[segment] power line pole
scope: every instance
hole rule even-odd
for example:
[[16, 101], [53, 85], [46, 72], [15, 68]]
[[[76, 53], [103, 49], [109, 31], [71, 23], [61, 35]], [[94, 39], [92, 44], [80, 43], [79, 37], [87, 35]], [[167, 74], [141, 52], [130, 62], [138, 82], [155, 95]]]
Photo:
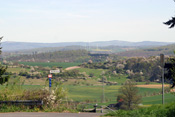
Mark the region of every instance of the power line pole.
[[105, 99], [104, 86], [104, 76], [102, 76], [102, 81], [103, 79], [102, 84], [102, 103], [105, 103]]
[[164, 54], [160, 54], [160, 61], [162, 69], [162, 104], [164, 104], [164, 64], [165, 66], [164, 59]]

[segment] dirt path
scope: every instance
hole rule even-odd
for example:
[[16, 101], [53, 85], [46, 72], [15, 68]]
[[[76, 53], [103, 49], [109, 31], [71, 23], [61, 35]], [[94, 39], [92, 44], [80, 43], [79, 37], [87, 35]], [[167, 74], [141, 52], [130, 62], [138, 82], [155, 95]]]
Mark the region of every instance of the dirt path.
[[[148, 85], [136, 85], [137, 87], [150, 88], [162, 88], [162, 85], [160, 84], [154, 85], [156, 84], [150, 84]], [[168, 87], [170, 86], [166, 84], [165, 86], [164, 84], [164, 87]]]
[[81, 67], [78, 66], [72, 66], [74, 67], [69, 67], [64, 70], [71, 70], [76, 69]]
[[[162, 85], [161, 84], [155, 85], [152, 84], [148, 85], [136, 85], [137, 87], [150, 88], [162, 88]], [[169, 87], [171, 86], [167, 84], [165, 85], [163, 86], [165, 87]], [[170, 92], [175, 92], [175, 88], [174, 88], [170, 90], [172, 91]]]

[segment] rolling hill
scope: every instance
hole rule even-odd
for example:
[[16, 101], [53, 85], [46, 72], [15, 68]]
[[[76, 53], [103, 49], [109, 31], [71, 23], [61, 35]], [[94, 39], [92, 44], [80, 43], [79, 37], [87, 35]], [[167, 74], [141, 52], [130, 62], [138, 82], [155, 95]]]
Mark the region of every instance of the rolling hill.
[[122, 41], [116, 40], [112, 40], [114, 41], [106, 41], [90, 42], [70, 42], [54, 43], [37, 43], [21, 42], [2, 42], [1, 46], [3, 47], [2, 51], [13, 51], [26, 50], [39, 48], [52, 47], [58, 47], [75, 46], [81, 46], [86, 47], [93, 46], [97, 47], [97, 46], [101, 47], [106, 46], [130, 46], [134, 47], [138, 46], [145, 47], [158, 46], [162, 46], [170, 44], [173, 44], [170, 42], [157, 42], [151, 41], [135, 42]]

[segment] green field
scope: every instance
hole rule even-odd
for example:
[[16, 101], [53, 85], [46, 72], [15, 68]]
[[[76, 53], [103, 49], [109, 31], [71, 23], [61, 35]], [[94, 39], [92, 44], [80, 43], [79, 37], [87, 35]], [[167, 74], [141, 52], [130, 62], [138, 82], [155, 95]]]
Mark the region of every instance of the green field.
[[[73, 99], [75, 101], [87, 101], [85, 100], [94, 101], [101, 102], [102, 90], [102, 86], [76, 86], [68, 85], [64, 87], [68, 90], [68, 98]], [[147, 105], [148, 104], [161, 104], [161, 95], [150, 96], [152, 95], [152, 94], [160, 92], [160, 89], [154, 88], [139, 88], [139, 93], [140, 95], [145, 96], [146, 93], [148, 97], [144, 97], [142, 102]], [[105, 86], [105, 97], [107, 100], [107, 101], [115, 103], [116, 102], [116, 98], [118, 93], [118, 89], [122, 86], [119, 85], [115, 85], [117, 86]], [[175, 96], [171, 94], [165, 94], [165, 98], [166, 102], [171, 102], [169, 101], [175, 100]]]
[[[96, 103], [97, 103], [100, 105], [107, 105], [113, 103], [117, 103], [116, 100], [118, 94], [118, 90], [121, 86], [122, 85], [108, 86], [104, 86], [104, 90], [105, 94], [106, 103], [101, 103], [102, 91], [102, 86], [79, 86], [67, 85], [63, 85], [64, 87], [68, 92], [68, 97], [67, 95], [68, 100], [71, 100], [81, 102]], [[142, 101], [142, 104], [145, 105], [161, 104], [162, 102], [162, 95], [152, 95], [152, 94], [160, 92], [160, 89], [154, 88], [139, 88], [139, 94], [143, 96]], [[20, 87], [16, 86], [19, 88], [26, 89], [30, 89], [34, 90], [39, 88], [43, 88], [43, 85], [23, 85]], [[175, 101], [175, 95], [171, 94], [172, 93], [168, 93], [164, 95], [165, 99], [165, 103], [169, 103], [170, 102]], [[4, 90], [5, 86], [0, 85], [0, 90]], [[151, 94], [146, 97], [143, 97], [145, 96], [145, 92], [147, 94]]]
[[7, 72], [18, 73], [23, 70], [25, 71], [29, 71], [30, 69], [23, 68], [19, 67], [14, 67], [16, 68], [7, 68]]
[[[68, 90], [68, 98], [73, 99], [75, 101], [84, 101], [88, 100], [93, 101], [95, 100], [99, 102], [101, 101], [102, 91], [102, 86], [74, 86], [68, 85], [64, 87]], [[112, 100], [110, 99], [114, 100], [115, 100], [115, 99], [118, 89], [121, 86], [105, 86], [105, 94], [107, 97], [105, 98]]]
[[[40, 85], [20, 85], [22, 86], [18, 85], [15, 87], [18, 87], [19, 89], [19, 87], [25, 90], [26, 89], [33, 89], [31, 90], [42, 88], [44, 87]], [[4, 87], [5, 89], [5, 85], [0, 85], [0, 89], [1, 91]], [[9, 85], [9, 87], [10, 87], [10, 86]]]
[[[155, 95], [157, 96], [143, 97], [142, 102], [144, 105], [157, 104], [162, 104], [162, 95]], [[175, 95], [171, 94], [172, 93], [168, 93], [164, 95], [164, 103], [168, 103], [174, 101], [175, 101]]]
[[69, 67], [74, 66], [80, 65], [82, 63], [67, 63], [53, 62], [19, 62], [19, 64], [22, 64], [32, 66], [36, 66], [49, 67], [53, 67], [53, 66], [65, 68]]

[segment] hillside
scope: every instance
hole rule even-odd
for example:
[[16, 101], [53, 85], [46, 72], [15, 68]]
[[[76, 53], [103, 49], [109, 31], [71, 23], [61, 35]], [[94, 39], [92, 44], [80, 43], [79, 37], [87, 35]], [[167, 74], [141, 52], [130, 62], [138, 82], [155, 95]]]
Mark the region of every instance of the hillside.
[[[88, 62], [90, 60], [92, 60], [94, 62], [99, 62], [104, 61], [108, 58], [109, 54], [105, 54], [101, 53], [102, 54], [96, 53], [91, 53], [85, 50], [67, 50], [65, 51], [59, 51], [43, 53], [24, 54], [24, 55], [13, 56], [4, 58], [5, 59], [8, 61], [14, 61], [23, 62], [21, 61], [28, 62], [79, 62], [77, 63]], [[116, 55], [113, 55], [113, 57], [116, 57]]]
[[[30, 50], [26, 51], [22, 51], [7, 53], [9, 52], [3, 52], [3, 58], [9, 61], [23, 61], [42, 62], [49, 62], [47, 61], [56, 62], [88, 62], [88, 60], [92, 60], [94, 62], [99, 62], [104, 61], [108, 58], [113, 59], [111, 60], [116, 60], [120, 57], [142, 57], [159, 56], [161, 52], [162, 53], [166, 55], [174, 55], [175, 45], [175, 44], [171, 44], [171, 45], [156, 47], [148, 48], [148, 47], [144, 49], [140, 47], [124, 47], [114, 46], [98, 47], [98, 49], [94, 47], [93, 47], [86, 49], [78, 49], [84, 47], [73, 46], [65, 47], [41, 48], [37, 50], [35, 49]], [[32, 50], [36, 50], [37, 51], [32, 51]]]
[[171, 45], [156, 47], [149, 48], [145, 49], [140, 49], [128, 51], [122, 52], [117, 54], [118, 56], [133, 57], [144, 57], [155, 56], [159, 56], [161, 52], [162, 53], [166, 55], [174, 55], [175, 48], [175, 44], [171, 44]]

